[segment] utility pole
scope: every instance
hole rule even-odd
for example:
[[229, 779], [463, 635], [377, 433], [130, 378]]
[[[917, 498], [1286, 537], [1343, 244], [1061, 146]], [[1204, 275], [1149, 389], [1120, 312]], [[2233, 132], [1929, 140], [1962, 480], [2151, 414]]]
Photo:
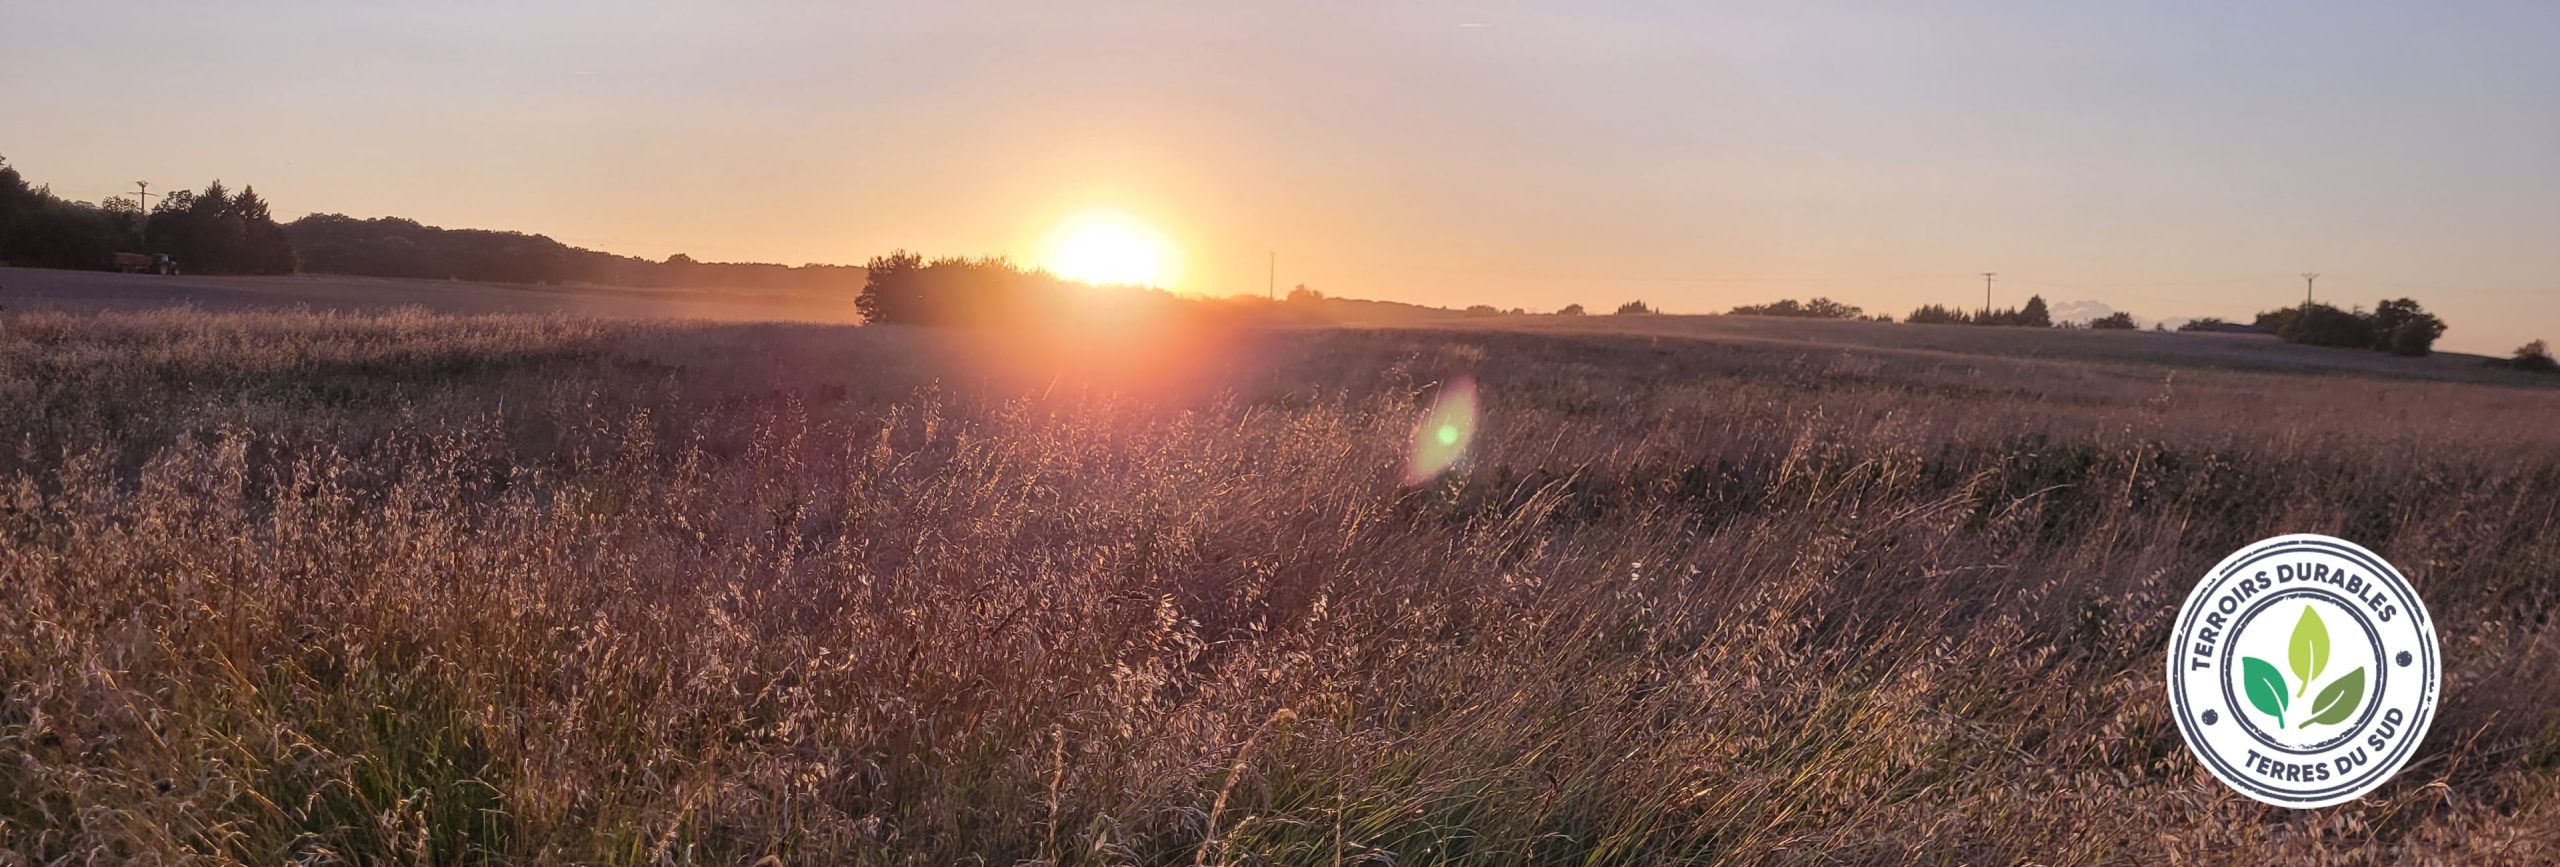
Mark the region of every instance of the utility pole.
[[1992, 285], [1997, 272], [1982, 272], [1985, 279], [1985, 303], [1982, 309], [1985, 319], [1990, 315], [1993, 295]]
[[141, 240], [147, 241], [147, 229], [149, 212], [148, 199], [148, 181], [137, 181], [138, 191], [138, 202], [140, 213], [139, 223]]
[[2306, 280], [2306, 294], [2305, 307], [2306, 313], [2313, 304], [2313, 288], [2317, 278], [2322, 275], [2315, 272], [2305, 272], [2300, 275]]
[[1276, 251], [1270, 251], [1267, 273], [1266, 293], [1267, 299], [1276, 300]]

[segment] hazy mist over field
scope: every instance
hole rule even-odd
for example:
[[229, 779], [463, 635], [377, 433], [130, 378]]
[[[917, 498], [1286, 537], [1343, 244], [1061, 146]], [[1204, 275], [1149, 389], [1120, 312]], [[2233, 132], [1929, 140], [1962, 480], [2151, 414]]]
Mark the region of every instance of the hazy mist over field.
[[1275, 249], [1281, 289], [1303, 282], [1336, 295], [1509, 308], [1641, 297], [1680, 313], [1817, 293], [1897, 313], [1925, 303], [1979, 305], [1981, 271], [2001, 272], [2000, 302], [2096, 300], [2147, 318], [2240, 317], [2301, 299], [2300, 271], [2323, 271], [2322, 297], [2346, 306], [2416, 295], [2455, 323], [2447, 348], [2500, 354], [2560, 323], [2560, 161], [2560, 56], [2548, 51], [2560, 8], [2537, 2], [2056, 5], [2031, 3], [1388, 4], [486, 3], [339, 6], [256, 1], [215, 5], [5, 3], [12, 49], [0, 55], [0, 153], [74, 200], [131, 192], [133, 179], [253, 182], [290, 217], [311, 210], [546, 233], [582, 246], [645, 256], [852, 264], [891, 248], [1036, 260], [1052, 227], [1087, 207], [1131, 212], [1179, 242], [1178, 288], [1209, 293], [1261, 291]]

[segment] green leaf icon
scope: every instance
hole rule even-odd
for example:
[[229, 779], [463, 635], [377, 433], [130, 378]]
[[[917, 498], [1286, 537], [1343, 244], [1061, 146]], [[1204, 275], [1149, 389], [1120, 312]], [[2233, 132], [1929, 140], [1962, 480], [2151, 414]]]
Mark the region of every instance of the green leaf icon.
[[2244, 691], [2252, 706], [2261, 712], [2276, 718], [2279, 727], [2283, 727], [2283, 714], [2289, 705], [2289, 698], [2282, 673], [2271, 663], [2255, 657], [2242, 657], [2242, 670]]
[[2346, 721], [2360, 705], [2365, 689], [2365, 668], [2359, 667], [2329, 685], [2314, 697], [2310, 717], [2298, 725], [2306, 727], [2313, 724], [2334, 724]]
[[2324, 623], [2311, 606], [2307, 605], [2293, 632], [2289, 644], [2289, 660], [2292, 671], [2301, 684], [2293, 693], [2298, 697], [2323, 671], [2330, 656], [2330, 638]]

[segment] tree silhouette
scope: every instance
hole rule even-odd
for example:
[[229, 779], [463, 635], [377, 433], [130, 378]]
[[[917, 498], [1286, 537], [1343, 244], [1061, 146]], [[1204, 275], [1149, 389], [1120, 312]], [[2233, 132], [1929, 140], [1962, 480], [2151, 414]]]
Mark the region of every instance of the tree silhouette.
[[2032, 295], [2018, 313], [2015, 324], [2020, 326], [2042, 328], [2048, 328], [2053, 325], [2046, 302], [2038, 295]]
[[2536, 339], [2518, 348], [2509, 364], [2516, 369], [2542, 373], [2560, 372], [2560, 361], [2555, 361], [2545, 340]]
[[168, 254], [189, 272], [220, 274], [271, 274], [292, 272], [298, 263], [289, 237], [273, 219], [268, 204], [248, 186], [234, 194], [218, 180], [195, 192], [180, 190], [168, 194], [151, 213], [144, 245], [147, 251]]
[[1822, 297], [1817, 297], [1808, 302], [1799, 303], [1791, 298], [1765, 304], [1737, 306], [1731, 310], [1729, 315], [1750, 315], [1798, 318], [1855, 319], [1864, 315], [1861, 308]]
[[2374, 329], [2382, 343], [2376, 347], [2404, 356], [2424, 356], [2431, 353], [2433, 344], [2448, 327], [2441, 319], [2426, 312], [2411, 298], [2381, 301], [2373, 315]]

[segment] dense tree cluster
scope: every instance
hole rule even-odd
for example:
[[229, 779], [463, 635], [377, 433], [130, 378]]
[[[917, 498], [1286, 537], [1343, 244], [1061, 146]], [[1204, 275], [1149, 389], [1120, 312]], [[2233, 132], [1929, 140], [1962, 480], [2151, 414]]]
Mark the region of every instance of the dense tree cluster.
[[1277, 307], [1321, 304], [1322, 295], [1305, 290], [1291, 293], [1291, 305], [1277, 305], [1262, 298], [1186, 299], [1159, 290], [1133, 286], [1098, 286], [1065, 280], [1045, 271], [1018, 266], [1000, 257], [945, 257], [928, 260], [922, 255], [902, 250], [872, 259], [866, 267], [867, 281], [854, 302], [867, 323], [1017, 327], [1036, 331], [1073, 317], [1081, 310], [1105, 309], [1122, 316], [1158, 314], [1179, 317], [1242, 317], [1272, 314]]
[[353, 275], [540, 284], [587, 284], [645, 288], [681, 288], [774, 293], [852, 295], [860, 290], [866, 278], [859, 267], [812, 264], [795, 267], [757, 263], [704, 263], [679, 253], [661, 262], [574, 247], [542, 235], [508, 231], [439, 228], [400, 218], [358, 219], [336, 214], [313, 214], [286, 226], [310, 271]]
[[24, 266], [67, 268], [101, 268], [109, 266], [113, 252], [129, 244], [137, 214], [114, 213], [92, 205], [65, 200], [51, 194], [49, 188], [29, 185], [15, 168], [0, 159], [0, 263]]
[[2040, 295], [2030, 297], [2022, 307], [1991, 310], [1972, 313], [1935, 304], [1927, 305], [1914, 310], [1904, 321], [1915, 324], [1956, 324], [2047, 328], [2053, 325], [2048, 305]]
[[2310, 304], [2259, 313], [2255, 323], [2258, 330], [2275, 334], [2287, 342], [2307, 345], [2370, 349], [2408, 356], [2430, 355], [2433, 343], [2448, 329], [2448, 325], [2409, 298], [2382, 301], [2374, 311], [2344, 310], [2325, 304]]
[[272, 217], [267, 204], [250, 186], [232, 194], [217, 180], [200, 192], [179, 191], [169, 194], [153, 211], [143, 230], [147, 233], [142, 245], [146, 252], [170, 254], [188, 272], [215, 274], [288, 274], [297, 270], [297, 254], [291, 241]]
[[186, 271], [220, 274], [287, 274], [296, 268], [294, 249], [252, 187], [232, 193], [217, 180], [200, 192], [180, 191], [167, 195], [151, 212], [147, 221], [133, 199], [113, 198], [98, 206], [54, 197], [49, 188], [30, 185], [17, 170], [0, 159], [0, 261], [23, 266], [83, 269], [111, 269], [118, 251], [169, 254]]
[[1615, 315], [1640, 315], [1657, 313], [1657, 311], [1642, 300], [1635, 300], [1620, 305], [1615, 311]]
[[2118, 311], [2104, 316], [2094, 318], [2088, 322], [2087, 327], [2092, 330], [2140, 330], [2130, 313]]
[[1799, 318], [1845, 319], [1862, 318], [1863, 310], [1859, 307], [1845, 304], [1822, 297], [1817, 297], [1808, 302], [1798, 302], [1791, 298], [1765, 304], [1737, 306], [1730, 311], [1732, 315], [1748, 315]]

